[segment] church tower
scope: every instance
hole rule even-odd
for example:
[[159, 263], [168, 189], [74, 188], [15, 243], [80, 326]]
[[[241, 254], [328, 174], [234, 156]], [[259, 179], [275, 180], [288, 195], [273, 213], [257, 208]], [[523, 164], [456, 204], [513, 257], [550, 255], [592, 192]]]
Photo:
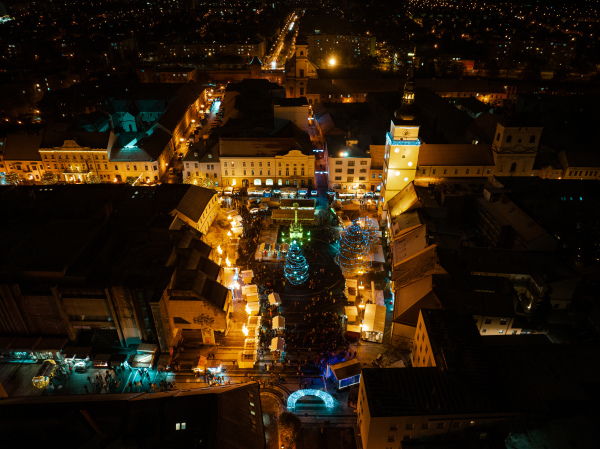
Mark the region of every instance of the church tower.
[[494, 175], [499, 176], [531, 176], [536, 156], [538, 152], [541, 135], [543, 127], [528, 127], [506, 126], [498, 123], [492, 145], [492, 149], [495, 165]]
[[421, 142], [419, 138], [419, 125], [415, 122], [414, 111], [414, 93], [413, 72], [411, 68], [404, 90], [401, 108], [396, 111], [394, 119], [391, 121], [390, 130], [386, 135], [386, 139], [384, 159], [384, 181], [381, 196], [383, 200], [385, 209], [388, 201], [415, 179]]
[[317, 77], [316, 67], [308, 59], [308, 44], [303, 41], [298, 41], [295, 46], [295, 53], [293, 58], [286, 64], [285, 73], [285, 80], [286, 96], [289, 98], [297, 98], [307, 95], [308, 79]]

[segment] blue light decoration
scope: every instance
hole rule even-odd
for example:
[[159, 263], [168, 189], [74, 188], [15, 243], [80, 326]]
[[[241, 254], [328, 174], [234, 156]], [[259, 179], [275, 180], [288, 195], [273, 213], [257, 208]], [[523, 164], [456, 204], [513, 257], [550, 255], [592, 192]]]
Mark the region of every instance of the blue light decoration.
[[302, 253], [302, 251], [294, 239], [290, 247], [290, 248], [286, 256], [284, 270], [285, 276], [292, 285], [302, 285], [308, 278], [308, 265], [305, 258]]
[[421, 141], [417, 138], [416, 140], [400, 140], [402, 141], [393, 140], [393, 136], [390, 132], [386, 132], [386, 143], [393, 145], [415, 146], [419, 146], [421, 145]]
[[368, 261], [369, 238], [356, 220], [340, 234], [338, 255], [334, 259], [341, 269], [345, 277], [356, 276], [362, 273]]
[[334, 398], [328, 393], [320, 390], [310, 389], [303, 389], [293, 392], [288, 398], [287, 405], [288, 409], [293, 410], [297, 401], [301, 398], [305, 396], [316, 396], [323, 400], [327, 408], [329, 409], [333, 408], [334, 404]]

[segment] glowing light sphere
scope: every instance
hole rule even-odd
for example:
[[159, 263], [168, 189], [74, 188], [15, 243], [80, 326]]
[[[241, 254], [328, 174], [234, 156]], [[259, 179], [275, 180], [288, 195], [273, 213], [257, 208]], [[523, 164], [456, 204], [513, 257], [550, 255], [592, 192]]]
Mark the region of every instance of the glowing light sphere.
[[310, 389], [302, 389], [294, 392], [288, 397], [287, 404], [288, 409], [293, 410], [297, 401], [305, 396], [314, 396], [318, 397], [324, 401], [327, 408], [329, 409], [333, 408], [334, 404], [334, 398], [328, 393], [320, 390]]

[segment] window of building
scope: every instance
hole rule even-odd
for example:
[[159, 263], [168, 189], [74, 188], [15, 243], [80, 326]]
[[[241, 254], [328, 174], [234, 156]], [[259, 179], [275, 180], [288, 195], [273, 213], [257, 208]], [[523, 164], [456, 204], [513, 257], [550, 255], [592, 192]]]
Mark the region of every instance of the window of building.
[[482, 328], [481, 333], [486, 333], [487, 331], [487, 329], [483, 329]]
[[455, 169], [454, 174], [458, 174], [458, 169]]
[[492, 319], [485, 319], [485, 324], [490, 324], [492, 323]]
[[529, 143], [535, 143], [535, 139], [536, 137], [537, 136], [533, 135], [531, 137], [530, 135]]
[[439, 422], [437, 425], [437, 429], [444, 429], [445, 427], [445, 423], [443, 422]]
[[251, 167], [254, 167], [254, 161], [251, 161]]
[[367, 165], [367, 161], [360, 161], [360, 165]]
[[336, 176], [335, 179], [337, 181], [341, 181], [341, 176]]
[[508, 135], [506, 139], [506, 143], [511, 143], [512, 141], [512, 135]]
[[421, 428], [423, 430], [429, 429], [429, 424], [427, 421], [426, 423], [422, 423]]
[[354, 169], [348, 169], [347, 172], [347, 174], [354, 174]]
[[398, 426], [397, 424], [394, 424], [390, 425], [390, 432], [392, 431], [396, 431], [398, 430]]
[[355, 179], [352, 177], [347, 177], [347, 182], [354, 182], [353, 180]]
[[355, 166], [355, 161], [348, 161], [348, 166]]
[[447, 169], [444, 169], [444, 173], [442, 174], [447, 174]]
[[344, 163], [340, 160], [336, 160], [335, 163], [335, 165], [341, 165]]
[[500, 321], [500, 325], [506, 325], [507, 323], [507, 319], [501, 319]]
[[242, 166], [245, 167], [246, 167], [246, 162], [244, 162], [246, 161], [242, 162]]
[[395, 436], [388, 436], [388, 437], [387, 441], [390, 442], [395, 442]]
[[461, 422], [459, 421], [455, 421], [453, 424], [453, 428], [456, 429], [461, 427]]
[[412, 423], [407, 423], [405, 426], [405, 430], [413, 430], [414, 428], [414, 424]]

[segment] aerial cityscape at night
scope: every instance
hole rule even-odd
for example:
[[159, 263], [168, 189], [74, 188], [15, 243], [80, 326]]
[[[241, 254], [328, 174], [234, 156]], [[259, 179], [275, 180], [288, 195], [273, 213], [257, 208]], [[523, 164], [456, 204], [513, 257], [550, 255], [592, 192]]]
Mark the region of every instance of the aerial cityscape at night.
[[297, 449], [539, 449], [600, 448], [600, 293], [600, 2], [596, 0], [316, 0], [118, 0], [1, 0], [0, 7], [0, 436], [3, 447]]

